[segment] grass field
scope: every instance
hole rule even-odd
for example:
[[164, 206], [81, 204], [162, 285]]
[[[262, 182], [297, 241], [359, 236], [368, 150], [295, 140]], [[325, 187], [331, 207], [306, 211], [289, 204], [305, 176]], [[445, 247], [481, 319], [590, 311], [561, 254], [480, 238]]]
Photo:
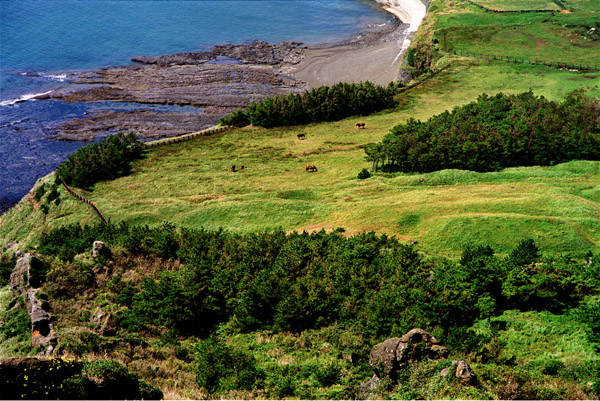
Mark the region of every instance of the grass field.
[[[359, 180], [356, 173], [371, 166], [364, 159], [363, 145], [381, 139], [391, 127], [411, 117], [423, 119], [459, 104], [473, 100], [482, 92], [515, 92], [526, 90], [536, 75], [534, 92], [555, 99], [596, 79], [594, 74], [583, 74], [542, 67], [518, 66], [502, 63], [470, 63], [454, 63], [452, 69], [401, 95], [404, 104], [397, 111], [370, 116], [364, 119], [368, 128], [359, 131], [354, 127], [355, 119], [291, 128], [272, 129], [248, 128], [233, 130], [221, 135], [152, 149], [144, 160], [135, 163], [133, 175], [96, 185], [92, 192], [79, 191], [94, 202], [110, 220], [154, 225], [166, 220], [182, 226], [249, 232], [282, 227], [286, 230], [307, 230], [345, 228], [348, 235], [369, 231], [395, 235], [407, 241], [418, 241], [420, 249], [429, 254], [457, 255], [467, 243], [489, 243], [500, 253], [512, 248], [525, 236], [533, 238], [547, 251], [571, 252], [581, 256], [591, 249], [598, 252], [600, 240], [600, 162], [577, 161], [551, 167], [514, 168], [492, 173], [447, 170], [426, 174], [378, 174], [366, 180]], [[33, 227], [53, 227], [72, 222], [93, 223], [97, 218], [88, 207], [64, 196], [60, 206], [52, 206], [47, 217], [26, 202], [0, 218], [0, 238], [21, 239], [33, 232], [39, 234]], [[305, 173], [306, 164], [318, 165], [318, 173]], [[245, 165], [245, 170], [232, 173], [228, 167]], [[307, 140], [297, 140], [297, 133], [306, 133]]]
[[440, 43], [441, 49], [452, 52], [458, 51], [523, 59], [565, 63], [579, 66], [600, 67], [598, 56], [600, 52], [600, 36], [595, 25], [599, 19], [585, 12], [567, 14], [557, 13], [553, 16], [549, 13], [517, 14], [493, 14], [470, 13], [441, 15], [437, 21], [435, 37]]
[[474, 0], [475, 3], [493, 10], [509, 11], [532, 10], [558, 10], [562, 9], [554, 2], [549, 0]]

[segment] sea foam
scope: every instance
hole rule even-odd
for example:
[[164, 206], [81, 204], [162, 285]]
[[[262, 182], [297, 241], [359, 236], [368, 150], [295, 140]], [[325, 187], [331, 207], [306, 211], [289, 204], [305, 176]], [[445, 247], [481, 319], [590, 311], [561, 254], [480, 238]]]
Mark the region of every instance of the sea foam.
[[11, 106], [17, 103], [24, 102], [29, 100], [34, 99], [39, 96], [50, 94], [53, 91], [48, 91], [46, 92], [34, 94], [25, 94], [23, 95], [19, 98], [15, 99], [11, 99], [3, 101], [0, 102], [0, 106]]

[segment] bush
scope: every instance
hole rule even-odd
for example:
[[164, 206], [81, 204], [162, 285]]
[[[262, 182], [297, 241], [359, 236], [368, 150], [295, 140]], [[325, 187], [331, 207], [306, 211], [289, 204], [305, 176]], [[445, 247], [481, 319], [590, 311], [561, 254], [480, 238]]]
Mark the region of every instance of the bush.
[[143, 143], [137, 140], [134, 134], [124, 135], [120, 133], [103, 139], [98, 143], [91, 144], [80, 148], [57, 167], [55, 185], [60, 185], [62, 181], [69, 185], [73, 185], [81, 188], [88, 189], [98, 181], [113, 179], [131, 173], [131, 162], [141, 157], [143, 152]]
[[314, 371], [313, 376], [321, 386], [330, 386], [337, 383], [339, 381], [341, 373], [341, 369], [339, 365], [335, 363], [328, 363], [321, 366]]
[[10, 276], [16, 264], [17, 259], [14, 253], [10, 252], [0, 252], [0, 288], [9, 283]]
[[559, 360], [553, 359], [545, 362], [542, 368], [542, 372], [543, 374], [555, 376], [559, 374], [559, 372], [565, 368], [565, 366], [563, 362]]
[[205, 389], [208, 393], [212, 394], [221, 390], [249, 390], [253, 388], [257, 380], [263, 377], [263, 373], [257, 366], [256, 361], [252, 355], [230, 347], [221, 341], [212, 338], [204, 341], [200, 344], [197, 362], [198, 367], [196, 379], [198, 386]]
[[369, 169], [363, 168], [358, 174], [358, 178], [361, 179], [365, 179], [370, 177], [371, 175], [371, 173], [367, 170]]

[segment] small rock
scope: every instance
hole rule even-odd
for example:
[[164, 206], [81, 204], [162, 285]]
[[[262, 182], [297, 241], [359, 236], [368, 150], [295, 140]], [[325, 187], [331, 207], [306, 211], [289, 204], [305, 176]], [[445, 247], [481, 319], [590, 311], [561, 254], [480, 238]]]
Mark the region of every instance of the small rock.
[[103, 241], [94, 241], [92, 250], [91, 254], [93, 258], [103, 257], [106, 258], [110, 258], [111, 256], [111, 252]]
[[453, 360], [451, 366], [445, 368], [440, 371], [440, 376], [444, 377], [453, 372], [455, 377], [459, 379], [462, 383], [466, 385], [476, 386], [480, 383], [476, 375], [468, 363], [463, 360]]

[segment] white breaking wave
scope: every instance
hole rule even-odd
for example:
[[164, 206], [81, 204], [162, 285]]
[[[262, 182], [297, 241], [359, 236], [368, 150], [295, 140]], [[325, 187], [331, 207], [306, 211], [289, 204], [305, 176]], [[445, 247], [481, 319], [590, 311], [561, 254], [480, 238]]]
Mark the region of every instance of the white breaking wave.
[[24, 102], [37, 97], [40, 96], [46, 95], [51, 93], [53, 91], [48, 91], [46, 92], [34, 94], [26, 94], [17, 99], [13, 99], [2, 101], [0, 102], [0, 106], [11, 106], [17, 103]]
[[50, 74], [42, 74], [43, 77], [47, 78], [61, 82], [64, 82], [67, 76], [66, 74], [60, 74], [56, 75]]

